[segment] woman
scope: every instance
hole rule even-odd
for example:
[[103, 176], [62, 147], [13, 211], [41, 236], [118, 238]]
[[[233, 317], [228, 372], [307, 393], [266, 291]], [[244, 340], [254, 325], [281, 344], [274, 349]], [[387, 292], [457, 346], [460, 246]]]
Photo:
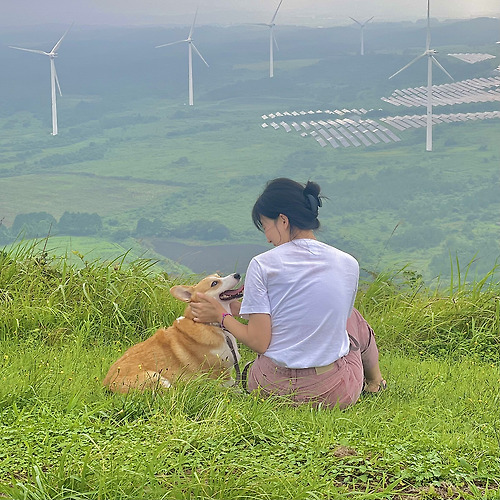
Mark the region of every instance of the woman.
[[377, 346], [371, 328], [353, 306], [358, 284], [359, 266], [353, 257], [316, 239], [314, 230], [319, 228], [318, 209], [322, 205], [319, 185], [309, 181], [305, 186], [290, 179], [280, 178], [269, 182], [252, 209], [253, 222], [275, 248], [254, 257], [249, 264], [245, 280], [245, 294], [241, 304], [237, 303], [232, 312], [249, 320], [246, 326], [230, 315], [213, 299], [200, 294], [200, 302], [191, 305], [197, 322], [219, 322], [240, 341], [259, 354], [249, 370], [247, 388], [251, 391], [259, 389], [262, 394], [286, 395], [296, 402], [310, 402], [316, 405], [347, 407], [357, 401], [362, 390], [369, 392], [378, 392], [387, 386], [379, 370]]

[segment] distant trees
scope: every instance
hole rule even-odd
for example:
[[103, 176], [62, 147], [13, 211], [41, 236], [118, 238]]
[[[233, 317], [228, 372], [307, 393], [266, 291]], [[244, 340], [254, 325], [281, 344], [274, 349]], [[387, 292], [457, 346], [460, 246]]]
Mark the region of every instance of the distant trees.
[[64, 212], [60, 219], [57, 227], [60, 234], [75, 235], [94, 235], [100, 232], [102, 228], [102, 221], [100, 216], [96, 213], [91, 214], [87, 213], [78, 213]]
[[64, 212], [58, 222], [53, 215], [46, 212], [30, 212], [32, 213], [17, 214], [10, 229], [4, 226], [0, 226], [0, 241], [2, 242], [20, 237], [25, 238], [38, 238], [56, 234], [75, 235], [94, 235], [99, 233], [102, 229], [102, 221], [100, 216], [96, 213], [78, 213]]
[[395, 250], [400, 251], [411, 249], [426, 249], [438, 246], [441, 244], [445, 236], [444, 230], [439, 227], [428, 225], [423, 226], [413, 226], [402, 232], [394, 234], [389, 241], [389, 246]]
[[16, 236], [21, 235], [25, 238], [33, 238], [46, 236], [53, 231], [57, 223], [56, 219], [50, 214], [46, 212], [31, 212], [33, 213], [20, 214], [16, 215], [10, 231], [12, 236], [16, 237]]
[[171, 232], [172, 236], [179, 238], [196, 239], [205, 241], [222, 240], [227, 239], [230, 235], [229, 229], [223, 224], [213, 221], [201, 221], [195, 221], [179, 226]]
[[163, 237], [168, 236], [169, 230], [160, 219], [155, 218], [153, 221], [143, 217], [138, 220], [134, 234], [137, 238], [150, 237]]

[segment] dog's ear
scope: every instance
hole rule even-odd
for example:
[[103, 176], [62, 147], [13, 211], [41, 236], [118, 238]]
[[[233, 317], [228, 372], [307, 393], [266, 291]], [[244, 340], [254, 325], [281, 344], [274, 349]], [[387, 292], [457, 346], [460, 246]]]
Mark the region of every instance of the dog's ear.
[[190, 302], [194, 287], [190, 286], [176, 285], [177, 286], [173, 286], [170, 290], [171, 295], [180, 300], [188, 303]]

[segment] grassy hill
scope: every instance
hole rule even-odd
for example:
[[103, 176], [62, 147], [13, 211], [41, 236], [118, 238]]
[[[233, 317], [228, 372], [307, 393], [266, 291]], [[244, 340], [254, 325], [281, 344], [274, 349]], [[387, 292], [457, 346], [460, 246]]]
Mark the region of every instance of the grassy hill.
[[[356, 405], [345, 411], [293, 407], [280, 397], [266, 400], [203, 379], [174, 387], [163, 393], [111, 395], [100, 384], [110, 365], [127, 347], [151, 334], [158, 326], [171, 324], [182, 312], [182, 305], [169, 296], [168, 289], [176, 280], [154, 271], [149, 261], [135, 260], [130, 265], [90, 261], [82, 267], [71, 265], [65, 260], [48, 262], [42, 253], [24, 246], [0, 255], [0, 484], [0, 497], [19, 499], [107, 499], [192, 498], [317, 499], [338, 498], [407, 500], [417, 498], [493, 500], [500, 494], [499, 431], [499, 282], [492, 280], [493, 271], [472, 283], [459, 273], [450, 284], [437, 290], [426, 288], [419, 277], [407, 269], [379, 274], [361, 285], [356, 304], [374, 328], [381, 353], [381, 366], [389, 388], [378, 396], [363, 397]], [[254, 356], [243, 348], [244, 361]], [[197, 279], [185, 276], [183, 282]]]

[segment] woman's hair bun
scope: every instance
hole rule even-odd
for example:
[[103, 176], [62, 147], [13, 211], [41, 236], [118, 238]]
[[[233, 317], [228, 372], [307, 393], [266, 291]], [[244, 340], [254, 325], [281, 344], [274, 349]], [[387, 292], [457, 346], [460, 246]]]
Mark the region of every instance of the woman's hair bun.
[[306, 202], [311, 211], [317, 216], [319, 207], [323, 206], [322, 205], [322, 201], [320, 195], [320, 187], [316, 182], [308, 181], [305, 187], [303, 192], [306, 199]]

